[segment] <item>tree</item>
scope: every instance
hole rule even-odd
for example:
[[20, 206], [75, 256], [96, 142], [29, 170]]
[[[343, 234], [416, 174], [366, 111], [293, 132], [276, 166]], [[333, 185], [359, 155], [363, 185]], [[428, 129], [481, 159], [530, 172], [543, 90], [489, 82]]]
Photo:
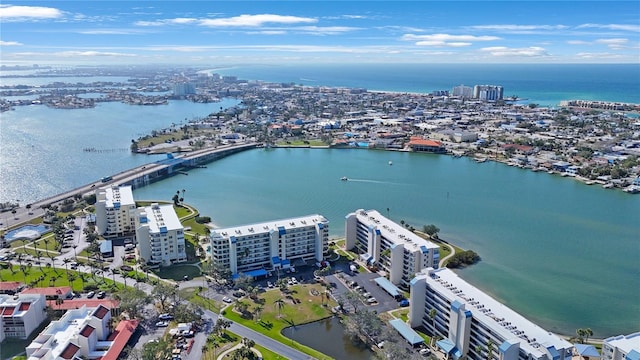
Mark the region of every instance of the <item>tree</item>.
[[274, 304], [278, 311], [278, 317], [282, 316], [281, 315], [281, 310], [284, 306], [285, 303], [284, 302], [281, 298], [277, 298], [279, 299], [274, 300]]
[[226, 319], [221, 316], [219, 316], [214, 326], [213, 330], [218, 336], [222, 336], [223, 332], [228, 328], [231, 326], [231, 321]]
[[492, 359], [493, 357], [493, 347], [494, 345], [491, 339], [489, 339], [486, 344], [487, 348], [487, 359]]
[[593, 336], [593, 332], [592, 329], [588, 328], [586, 328], [585, 330], [584, 328], [585, 342], [586, 343], [588, 343], [589, 336]]
[[166, 310], [167, 303], [169, 299], [175, 295], [176, 290], [174, 286], [163, 281], [160, 281], [154, 288], [152, 291], [151, 296], [155, 299], [159, 300], [162, 311]]
[[138, 318], [142, 311], [146, 305], [152, 303], [152, 297], [148, 295], [144, 292], [138, 289], [124, 287], [113, 294], [113, 297], [120, 301], [120, 308], [130, 316], [130, 318]]
[[253, 313], [256, 320], [257, 321], [261, 320], [260, 319], [260, 315], [262, 312], [264, 308], [262, 305], [258, 305], [254, 308], [254, 312]]
[[140, 360], [146, 360], [167, 359], [171, 358], [172, 352], [174, 345], [170, 338], [162, 337], [156, 342], [150, 342], [143, 345], [142, 352]]
[[172, 200], [175, 206], [178, 206], [179, 204], [179, 196], [180, 195], [177, 194], [173, 195]]
[[440, 230], [438, 227], [432, 224], [427, 225], [423, 226], [423, 232], [433, 238], [438, 238], [438, 234]]
[[429, 314], [428, 315], [431, 320], [433, 329], [433, 333], [434, 335], [436, 331], [435, 326], [435, 320], [437, 313], [437, 312], [435, 308], [432, 308], [429, 312]]

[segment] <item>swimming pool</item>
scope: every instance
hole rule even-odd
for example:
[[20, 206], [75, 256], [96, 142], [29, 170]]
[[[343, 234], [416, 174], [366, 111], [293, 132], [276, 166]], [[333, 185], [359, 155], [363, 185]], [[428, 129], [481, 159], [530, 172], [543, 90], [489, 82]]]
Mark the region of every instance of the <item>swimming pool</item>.
[[38, 224], [40, 225], [34, 225], [28, 224], [12, 230], [5, 233], [5, 242], [11, 242], [16, 240], [25, 239], [29, 239], [33, 240], [38, 238], [42, 235], [50, 231], [51, 231], [51, 227], [46, 225]]

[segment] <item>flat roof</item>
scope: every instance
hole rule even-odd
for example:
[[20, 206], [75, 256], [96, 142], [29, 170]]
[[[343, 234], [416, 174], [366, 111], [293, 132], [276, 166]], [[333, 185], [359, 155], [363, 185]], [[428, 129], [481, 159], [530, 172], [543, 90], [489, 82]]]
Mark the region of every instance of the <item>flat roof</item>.
[[424, 339], [415, 331], [400, 319], [389, 320], [389, 324], [392, 326], [413, 346], [424, 342]]
[[401, 225], [396, 223], [380, 214], [376, 209], [367, 210], [359, 209], [355, 213], [358, 218], [361, 222], [370, 224], [373, 223], [383, 236], [396, 244], [403, 244], [405, 249], [413, 251], [420, 251], [422, 246], [423, 246], [430, 250], [440, 249], [439, 245], [436, 244], [421, 237], [410, 231]]
[[505, 339], [516, 339], [520, 344], [520, 348], [538, 357], [546, 353], [546, 349], [552, 345], [556, 349], [568, 349], [574, 346], [571, 343], [533, 323], [521, 315], [460, 278], [457, 274], [447, 268], [441, 268], [436, 270], [429, 269], [418, 276], [426, 278], [427, 283], [432, 289], [436, 290], [451, 302], [457, 301], [472, 313], [473, 318], [480, 322]]
[[155, 203], [143, 208], [146, 215], [148, 225], [151, 233], [158, 233], [171, 230], [181, 230], [183, 227], [172, 205], [170, 204], [159, 204]]
[[396, 297], [402, 295], [402, 294], [398, 288], [392, 283], [387, 279], [383, 277], [379, 277], [373, 280], [392, 296]]
[[604, 340], [604, 342], [616, 347], [624, 352], [628, 353], [635, 349], [640, 352], [640, 332], [630, 334], [626, 335], [621, 335], [610, 337]]
[[242, 225], [233, 227], [221, 228], [211, 230], [211, 234], [221, 236], [223, 237], [234, 236], [252, 235], [264, 233], [269, 233], [272, 231], [283, 231], [309, 226], [314, 226], [317, 224], [324, 224], [328, 223], [327, 219], [323, 216], [318, 214], [286, 219], [274, 220], [266, 222]]
[[104, 188], [105, 190], [106, 199], [105, 202], [107, 207], [113, 207], [116, 202], [120, 206], [126, 205], [130, 206], [134, 206], [135, 202], [133, 197], [132, 188], [131, 186], [113, 186]]

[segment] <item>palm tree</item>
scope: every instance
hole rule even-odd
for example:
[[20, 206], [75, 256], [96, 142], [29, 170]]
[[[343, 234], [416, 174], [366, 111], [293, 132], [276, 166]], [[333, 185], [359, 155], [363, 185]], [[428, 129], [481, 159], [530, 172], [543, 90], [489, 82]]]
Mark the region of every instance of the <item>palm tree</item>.
[[435, 308], [432, 308], [429, 312], [429, 318], [431, 319], [433, 330], [434, 335], [435, 333], [435, 318], [437, 314], [437, 312]]
[[580, 343], [584, 343], [585, 330], [581, 328], [578, 328], [576, 331], [577, 336]]
[[278, 317], [282, 316], [281, 315], [281, 310], [284, 306], [285, 303], [284, 302], [281, 298], [277, 298], [279, 299], [274, 300], [274, 304], [276, 307], [278, 311]]
[[50, 239], [46, 238], [44, 239], [43, 240], [43, 241], [45, 245], [45, 249], [47, 257], [49, 257], [49, 250], [48, 248], [49, 240]]
[[74, 259], [76, 263], [77, 261], [77, 256], [76, 251], [77, 245], [73, 244], [75, 245], [72, 245], [72, 247], [74, 251]]
[[263, 306], [261, 305], [257, 305], [254, 310], [254, 314], [257, 322], [258, 321], [260, 320], [260, 315], [263, 310]]
[[482, 357], [482, 352], [483, 354], [484, 348], [480, 345], [476, 345], [475, 350], [475, 351], [478, 355], [479, 358]]
[[585, 329], [584, 330], [584, 334], [586, 338], [585, 339], [585, 343], [588, 343], [588, 340], [589, 336], [593, 336], [593, 332], [592, 329], [588, 328], [587, 328]]
[[180, 199], [182, 203], [183, 201], [184, 203], [184, 194], [186, 190], [184, 189], [181, 190], [182, 194], [182, 198]]
[[487, 342], [487, 359], [489, 360], [493, 358], [493, 353], [492, 355], [494, 345], [491, 339], [490, 338]]

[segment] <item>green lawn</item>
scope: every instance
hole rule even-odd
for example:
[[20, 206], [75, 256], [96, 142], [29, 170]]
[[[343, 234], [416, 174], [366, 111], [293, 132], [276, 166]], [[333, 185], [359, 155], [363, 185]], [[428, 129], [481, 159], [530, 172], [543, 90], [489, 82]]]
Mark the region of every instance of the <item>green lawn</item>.
[[[322, 306], [323, 300], [326, 304], [326, 298], [320, 299], [325, 288], [318, 284], [303, 284], [290, 286], [288, 293], [283, 293], [278, 289], [270, 290], [259, 294], [257, 300], [245, 299], [241, 300], [249, 305], [246, 313], [242, 315], [232, 310], [232, 306], [227, 307], [224, 311], [224, 315], [228, 318], [239, 323], [319, 359], [329, 359], [331, 358], [315, 350], [300, 344], [282, 335], [281, 331], [285, 328], [294, 325], [298, 325], [319, 320], [331, 316], [330, 307], [337, 305], [331, 300], [328, 306]], [[259, 305], [263, 307], [259, 322], [253, 319], [254, 309]], [[280, 298], [285, 302], [280, 310], [275, 302]]]
[[[18, 265], [15, 265], [10, 268], [2, 268], [0, 271], [0, 277], [1, 281], [15, 281], [22, 282], [28, 285], [32, 284], [36, 287], [63, 286], [71, 286], [74, 292], [80, 292], [85, 291], [83, 287], [92, 286], [105, 289], [109, 289], [114, 282], [107, 276], [103, 277], [100, 275], [83, 274], [72, 270], [67, 271], [64, 269], [34, 265], [30, 266], [24, 265], [22, 271]], [[69, 281], [68, 273], [71, 276], [72, 282]]]
[[157, 270], [152, 271], [158, 276], [165, 279], [171, 279], [177, 281], [181, 281], [186, 274], [190, 280], [201, 275], [200, 269], [198, 267], [191, 265], [186, 265], [178, 264], [166, 267], [161, 267]]

